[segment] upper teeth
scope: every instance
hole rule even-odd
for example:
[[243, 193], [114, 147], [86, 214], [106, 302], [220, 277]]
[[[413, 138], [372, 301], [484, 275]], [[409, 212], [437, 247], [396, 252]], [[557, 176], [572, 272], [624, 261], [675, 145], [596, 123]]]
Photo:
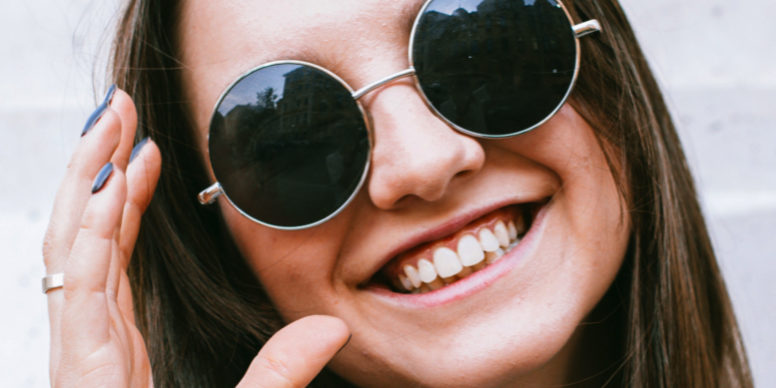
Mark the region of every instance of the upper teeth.
[[482, 249], [486, 252], [491, 252], [496, 251], [499, 247], [499, 242], [493, 232], [487, 228], [483, 228], [479, 234], [479, 242], [481, 243]]
[[494, 233], [497, 240], [499, 244], [502, 248], [506, 248], [510, 243], [510, 241], [507, 228], [503, 222], [499, 221], [494, 228]]
[[453, 250], [444, 247], [435, 250], [434, 255], [434, 267], [438, 275], [443, 278], [447, 278], [458, 274], [463, 268], [460, 258]]
[[463, 266], [472, 266], [481, 262], [485, 257], [484, 253], [479, 241], [473, 235], [466, 235], [459, 240], [457, 248], [457, 253]]
[[418, 272], [422, 281], [426, 283], [430, 283], [434, 281], [437, 277], [437, 273], [432, 263], [426, 259], [420, 259], [418, 262]]
[[455, 276], [461, 273], [472, 273], [470, 267], [475, 267], [474, 271], [484, 266], [484, 259], [488, 265], [497, 260], [504, 254], [504, 250], [519, 243], [518, 228], [513, 221], [506, 222], [499, 221], [493, 226], [493, 230], [487, 227], [481, 228], [477, 236], [466, 234], [459, 239], [456, 251], [446, 247], [440, 247], [434, 250], [431, 258], [422, 258], [417, 261], [417, 267], [410, 264], [405, 264], [395, 284], [408, 291], [419, 291], [426, 288], [435, 289], [454, 280]]

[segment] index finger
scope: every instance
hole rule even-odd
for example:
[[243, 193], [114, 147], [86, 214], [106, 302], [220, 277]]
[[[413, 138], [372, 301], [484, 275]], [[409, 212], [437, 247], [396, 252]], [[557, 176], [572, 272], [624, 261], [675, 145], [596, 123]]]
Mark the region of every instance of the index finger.
[[101, 117], [83, 137], [71, 158], [56, 196], [44, 242], [43, 251], [44, 262], [48, 273], [61, 272], [64, 264], [62, 258], [67, 257], [77, 231], [77, 224], [89, 198], [89, 191], [95, 174], [109, 160], [124, 172], [132, 147], [132, 140], [136, 130], [137, 117], [134, 104], [129, 96], [122, 89], [112, 88], [103, 104], [107, 104]]
[[350, 332], [343, 320], [334, 317], [317, 315], [302, 318], [285, 327], [272, 336], [252, 362], [247, 372], [237, 387], [241, 388], [256, 387], [274, 388], [285, 387], [304, 387], [308, 385], [330, 360], [349, 340]]

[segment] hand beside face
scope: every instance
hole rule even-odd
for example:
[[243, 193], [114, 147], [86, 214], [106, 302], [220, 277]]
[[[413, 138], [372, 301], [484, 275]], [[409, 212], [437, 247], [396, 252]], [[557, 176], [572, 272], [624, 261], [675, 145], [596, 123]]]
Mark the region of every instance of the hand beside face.
[[[300, 231], [279, 231], [251, 222], [223, 200], [218, 202], [238, 245], [284, 318], [289, 321], [311, 314], [329, 314], [345, 319], [353, 334], [351, 344], [332, 361], [331, 368], [360, 385], [385, 385], [399, 382], [432, 385], [498, 385], [516, 381], [553, 384], [580, 351], [571, 339], [579, 324], [605, 293], [621, 264], [629, 232], [628, 217], [601, 149], [589, 125], [568, 104], [552, 119], [534, 131], [505, 140], [477, 140], [455, 131], [431, 112], [409, 79], [397, 81], [367, 95], [362, 101], [370, 118], [373, 132], [372, 165], [364, 188], [342, 213], [320, 226]], [[222, 90], [247, 69], [277, 59], [301, 59], [326, 67], [357, 88], [408, 67], [406, 52], [412, 20], [423, 2], [348, 1], [323, 4], [311, 1], [214, 3], [196, 0], [186, 2], [181, 23], [185, 91], [190, 100], [205, 150], [209, 115]], [[477, 235], [503, 217], [507, 221], [524, 211], [529, 228], [519, 244], [490, 266], [435, 291], [413, 294], [395, 292], [392, 283], [396, 268], [432, 255], [441, 246], [455, 245], [467, 234]]]

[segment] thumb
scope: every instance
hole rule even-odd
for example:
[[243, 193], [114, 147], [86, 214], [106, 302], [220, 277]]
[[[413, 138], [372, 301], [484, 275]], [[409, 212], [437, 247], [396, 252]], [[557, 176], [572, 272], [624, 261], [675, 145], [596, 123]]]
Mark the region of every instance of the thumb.
[[252, 362], [237, 388], [260, 387], [270, 388], [289, 387], [304, 387], [308, 385], [338, 351], [346, 344], [350, 337], [349, 329], [341, 319], [323, 315], [304, 317], [288, 325], [272, 336]]

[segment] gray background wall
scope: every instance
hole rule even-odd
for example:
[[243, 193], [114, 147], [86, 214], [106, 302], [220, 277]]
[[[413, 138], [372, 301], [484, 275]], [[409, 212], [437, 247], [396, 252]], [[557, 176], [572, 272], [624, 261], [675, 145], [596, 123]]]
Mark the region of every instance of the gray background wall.
[[[702, 199], [721, 264], [739, 318], [758, 387], [776, 387], [776, 333], [773, 329], [776, 318], [776, 164], [776, 26], [772, 21], [776, 5], [772, 0], [728, 1], [720, 0], [622, 0], [669, 100], [701, 192]], [[0, 257], [4, 269], [0, 272], [0, 310], [3, 315], [0, 352], [0, 387], [47, 387], [48, 330], [45, 299], [39, 292], [39, 280], [44, 271], [39, 249], [55, 192], [84, 121], [94, 106], [92, 74], [104, 69], [105, 30], [116, 14], [117, 0], [40, 0], [27, 2], [3, 0], [0, 9], [0, 140]]]

